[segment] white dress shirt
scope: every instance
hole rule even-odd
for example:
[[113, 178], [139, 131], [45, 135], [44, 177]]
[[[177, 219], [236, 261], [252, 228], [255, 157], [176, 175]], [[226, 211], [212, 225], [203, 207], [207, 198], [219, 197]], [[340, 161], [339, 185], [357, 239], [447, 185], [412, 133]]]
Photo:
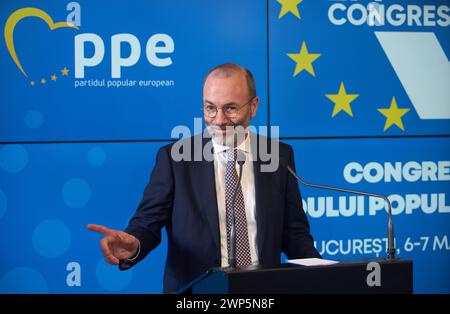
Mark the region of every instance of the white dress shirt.
[[[243, 196], [245, 205], [248, 228], [249, 243], [252, 263], [254, 265], [258, 264], [258, 256], [256, 238], [257, 232], [255, 198], [255, 189], [254, 172], [251, 154], [250, 136], [248, 135], [242, 143], [236, 147], [244, 153], [246, 157], [246, 161], [243, 166], [241, 183]], [[212, 140], [214, 151], [214, 162], [215, 180], [220, 232], [221, 260], [221, 266], [224, 267], [228, 266], [228, 252], [227, 241], [226, 218], [225, 191], [225, 173], [227, 158], [226, 159], [227, 151], [232, 148], [221, 145]], [[236, 170], [239, 175], [239, 167], [236, 162]]]

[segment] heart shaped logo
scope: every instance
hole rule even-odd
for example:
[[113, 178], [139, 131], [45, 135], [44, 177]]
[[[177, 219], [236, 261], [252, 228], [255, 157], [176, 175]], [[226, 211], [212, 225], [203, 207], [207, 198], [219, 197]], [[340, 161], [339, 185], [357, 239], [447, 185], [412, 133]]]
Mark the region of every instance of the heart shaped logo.
[[18, 67], [25, 76], [28, 77], [19, 60], [16, 53], [14, 45], [14, 30], [17, 23], [23, 19], [27, 17], [36, 17], [44, 20], [52, 31], [59, 28], [67, 28], [65, 27], [73, 28], [78, 30], [78, 27], [74, 24], [66, 22], [58, 22], [54, 23], [52, 18], [45, 12], [39, 9], [31, 7], [20, 9], [12, 13], [9, 17], [5, 25], [4, 34], [6, 45], [10, 55]]

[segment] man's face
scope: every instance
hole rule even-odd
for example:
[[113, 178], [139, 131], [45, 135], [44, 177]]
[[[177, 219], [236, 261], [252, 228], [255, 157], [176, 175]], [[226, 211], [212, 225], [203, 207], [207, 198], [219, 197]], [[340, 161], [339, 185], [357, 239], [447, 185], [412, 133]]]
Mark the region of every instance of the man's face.
[[[224, 145], [232, 146], [236, 144], [234, 139], [234, 132], [229, 129], [238, 126], [245, 128], [249, 126], [251, 120], [256, 114], [259, 99], [257, 97], [250, 99], [245, 73], [237, 72], [228, 77], [216, 76], [213, 71], [207, 78], [203, 90], [203, 106], [211, 108], [223, 108], [223, 110], [218, 109], [215, 117], [210, 119], [204, 111], [205, 123], [214, 140], [218, 143]], [[226, 107], [239, 108], [235, 116], [227, 116]]]

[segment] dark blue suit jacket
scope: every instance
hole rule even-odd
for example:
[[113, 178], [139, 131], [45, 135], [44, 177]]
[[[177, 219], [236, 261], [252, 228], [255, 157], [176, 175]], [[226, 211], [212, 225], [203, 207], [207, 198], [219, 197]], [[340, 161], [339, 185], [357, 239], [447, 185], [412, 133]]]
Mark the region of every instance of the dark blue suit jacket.
[[[143, 259], [146, 255], [161, 242], [161, 227], [166, 227], [168, 239], [168, 250], [164, 278], [164, 292], [172, 292], [176, 291], [210, 268], [220, 266], [221, 258], [218, 211], [215, 184], [214, 161], [174, 161], [171, 157], [172, 144], [163, 147], [159, 150], [149, 183], [144, 192], [143, 199], [125, 231], [137, 237], [141, 244], [141, 252], [131, 266]], [[253, 162], [254, 170], [257, 231], [257, 244], [260, 264], [275, 265], [280, 262], [280, 253], [283, 252], [290, 258], [320, 257], [313, 244], [308, 221], [303, 209], [299, 189], [296, 181], [283, 165], [274, 172], [260, 172], [262, 163], [259, 159]], [[294, 158], [292, 149], [288, 144], [279, 143], [280, 161], [287, 163], [294, 169]], [[206, 144], [209, 139], [202, 139], [200, 143]], [[258, 136], [260, 140], [265, 138]]]

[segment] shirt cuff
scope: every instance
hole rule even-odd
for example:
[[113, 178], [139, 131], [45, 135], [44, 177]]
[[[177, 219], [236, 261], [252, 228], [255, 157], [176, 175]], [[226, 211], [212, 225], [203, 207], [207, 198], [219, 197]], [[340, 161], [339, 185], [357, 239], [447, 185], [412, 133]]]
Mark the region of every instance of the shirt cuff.
[[126, 262], [132, 262], [139, 256], [141, 247], [139, 242], [138, 246], [138, 250], [135, 256], [130, 258], [125, 259]]

